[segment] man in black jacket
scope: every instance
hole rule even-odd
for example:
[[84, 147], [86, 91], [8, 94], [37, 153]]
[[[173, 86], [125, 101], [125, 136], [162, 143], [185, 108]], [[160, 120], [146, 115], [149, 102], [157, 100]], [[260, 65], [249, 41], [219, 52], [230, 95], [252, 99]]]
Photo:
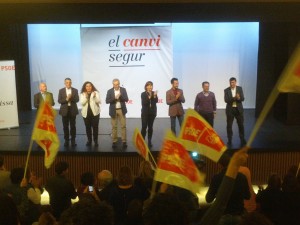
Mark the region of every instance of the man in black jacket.
[[49, 178], [45, 186], [45, 188], [49, 194], [50, 200], [50, 204], [53, 210], [53, 214], [56, 218], [58, 220], [62, 212], [70, 207], [72, 203], [71, 204], [71, 199], [75, 199], [77, 197], [77, 193], [74, 186], [72, 182], [66, 178], [66, 175], [68, 171], [69, 166], [67, 162], [62, 161], [56, 164], [55, 167], [56, 176]]
[[229, 81], [230, 83], [230, 87], [226, 88], [224, 91], [224, 99], [227, 104], [226, 105], [227, 128], [227, 134], [228, 140], [227, 144], [230, 145], [232, 144], [232, 137], [233, 135], [232, 126], [234, 118], [236, 118], [239, 130], [239, 135], [241, 143], [241, 147], [242, 146], [246, 144], [244, 132], [244, 113], [243, 106], [242, 102], [244, 101], [244, 96], [242, 87], [236, 85], [236, 78], [232, 77], [231, 77]]

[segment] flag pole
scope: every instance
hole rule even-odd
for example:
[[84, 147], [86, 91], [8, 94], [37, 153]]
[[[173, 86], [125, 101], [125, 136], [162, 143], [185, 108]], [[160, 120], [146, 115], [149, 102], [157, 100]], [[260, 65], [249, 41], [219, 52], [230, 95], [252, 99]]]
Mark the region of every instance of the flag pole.
[[27, 170], [29, 159], [31, 153], [33, 142], [32, 138], [31, 137], [30, 144], [28, 150], [28, 152], [26, 162], [24, 171], [24, 175], [23, 178], [27, 177], [26, 176]]
[[247, 142], [246, 146], [251, 147], [252, 144], [257, 133], [269, 112], [279, 94], [279, 92], [276, 85], [273, 89], [267, 100], [265, 105], [264, 106], [257, 120], [250, 136]]
[[149, 151], [151, 150], [148, 150], [148, 154], [149, 154], [152, 160], [155, 165], [156, 169], [157, 167], [157, 165], [155, 160], [151, 152]]

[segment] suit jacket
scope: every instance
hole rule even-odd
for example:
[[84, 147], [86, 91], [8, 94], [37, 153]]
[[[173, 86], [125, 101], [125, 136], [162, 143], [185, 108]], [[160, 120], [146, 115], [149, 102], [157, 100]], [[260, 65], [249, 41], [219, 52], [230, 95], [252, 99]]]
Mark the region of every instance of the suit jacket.
[[239, 100], [235, 99], [232, 95], [231, 88], [229, 87], [224, 90], [224, 99], [227, 104], [226, 105], [226, 114], [230, 114], [231, 113], [232, 105], [233, 102], [236, 101], [238, 111], [241, 113], [243, 113], [243, 106], [242, 102], [244, 101], [244, 96], [243, 92], [242, 87], [238, 86], [236, 86], [236, 94], [237, 92], [240, 96], [240, 98]]
[[[95, 97], [90, 96], [90, 106], [94, 116], [99, 115], [100, 113], [100, 105], [101, 101], [100, 100], [100, 96], [98, 91], [95, 91]], [[87, 116], [88, 106], [88, 100], [83, 92], [82, 94], [81, 92], [80, 97], [80, 102], [82, 106], [82, 107], [81, 113], [84, 118], [88, 117]], [[93, 94], [94, 93], [90, 94], [93, 95]]]
[[[44, 101], [44, 99], [40, 91], [38, 94], [37, 92], [34, 96], [34, 106], [35, 108], [39, 108], [39, 107]], [[45, 92], [45, 100], [52, 106], [54, 106], [55, 103], [53, 98], [53, 94], [49, 92]]]
[[183, 91], [182, 89], [178, 89], [176, 90], [182, 94], [180, 96], [177, 100], [172, 88], [166, 92], [166, 102], [168, 106], [169, 104], [169, 116], [180, 116], [184, 114], [184, 112], [182, 104], [183, 103], [185, 102], [185, 97], [184, 99]]
[[145, 115], [157, 115], [157, 108], [156, 103], [158, 102], [158, 98], [157, 95], [154, 99], [154, 93], [152, 90], [152, 94], [150, 100], [146, 91], [144, 92], [142, 92], [141, 95], [142, 108], [141, 112], [142, 116]]
[[[109, 109], [109, 114], [111, 117], [115, 117], [116, 115], [116, 105], [117, 101], [115, 98], [114, 88], [112, 88], [107, 91], [106, 99], [106, 103], [109, 104], [110, 104]], [[122, 87], [120, 87], [120, 95], [119, 99], [121, 105], [121, 109], [124, 116], [127, 112], [126, 102], [128, 101], [128, 98], [126, 89]]]
[[[59, 114], [63, 116], [67, 116], [68, 110], [68, 101], [66, 100], [67, 96], [66, 92], [66, 88], [63, 88], [59, 90], [58, 101], [61, 105], [60, 107]], [[77, 89], [72, 87], [71, 90], [72, 88], [71, 93], [72, 91], [71, 97], [69, 100], [70, 104], [71, 102], [70, 108], [71, 106], [70, 110], [71, 116], [75, 116], [78, 114], [78, 110], [77, 103], [79, 100], [78, 90]]]

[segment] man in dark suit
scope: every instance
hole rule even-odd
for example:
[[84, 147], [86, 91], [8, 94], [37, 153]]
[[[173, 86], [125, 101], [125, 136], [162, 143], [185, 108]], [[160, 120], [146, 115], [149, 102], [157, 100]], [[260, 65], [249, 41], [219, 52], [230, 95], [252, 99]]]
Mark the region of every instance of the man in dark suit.
[[176, 78], [172, 78], [171, 80], [172, 88], [166, 92], [166, 102], [168, 106], [169, 104], [169, 114], [171, 122], [171, 129], [174, 134], [176, 134], [176, 116], [178, 119], [180, 127], [181, 126], [183, 119], [184, 112], [182, 104], [183, 102], [184, 104], [185, 100], [183, 93], [183, 90], [178, 88], [179, 84], [178, 79]]
[[239, 135], [241, 143], [242, 146], [246, 144], [245, 138], [244, 135], [244, 123], [243, 106], [242, 102], [244, 101], [244, 96], [243, 92], [242, 87], [236, 85], [236, 78], [232, 77], [231, 77], [229, 81], [230, 83], [230, 87], [226, 88], [224, 91], [224, 99], [226, 103], [227, 129], [228, 145], [232, 145], [232, 137], [233, 135], [232, 126], [234, 118], [236, 118], [239, 130]]
[[[67, 147], [69, 146], [69, 136], [71, 133], [71, 144], [73, 147], [76, 146], [75, 137], [76, 139], [76, 115], [78, 114], [78, 110], [77, 103], [79, 100], [78, 90], [72, 87], [71, 88], [72, 82], [70, 78], [66, 78], [64, 82], [65, 86], [66, 87], [59, 90], [58, 101], [61, 105], [59, 112], [59, 113], [62, 117], [63, 126], [64, 132], [64, 137], [65, 141], [64, 146]], [[69, 124], [70, 126], [70, 133], [69, 130]]]
[[34, 107], [38, 109], [41, 104], [45, 101], [46, 101], [52, 106], [54, 106], [55, 102], [54, 104], [53, 94], [49, 92], [47, 92], [47, 87], [46, 83], [42, 82], [41, 84], [40, 82], [39, 88], [40, 92], [35, 94], [34, 97]]
[[122, 140], [123, 144], [123, 148], [127, 147], [126, 126], [126, 116], [127, 110], [126, 103], [128, 100], [127, 92], [125, 88], [121, 87], [120, 88], [120, 83], [119, 79], [114, 79], [112, 83], [113, 83], [113, 88], [112, 88], [107, 91], [106, 100], [106, 104], [110, 104], [109, 109], [109, 115], [111, 116], [112, 134], [112, 139], [113, 143], [112, 146], [114, 149], [117, 145], [118, 136], [117, 135], [117, 130], [118, 120], [120, 121], [121, 125]]

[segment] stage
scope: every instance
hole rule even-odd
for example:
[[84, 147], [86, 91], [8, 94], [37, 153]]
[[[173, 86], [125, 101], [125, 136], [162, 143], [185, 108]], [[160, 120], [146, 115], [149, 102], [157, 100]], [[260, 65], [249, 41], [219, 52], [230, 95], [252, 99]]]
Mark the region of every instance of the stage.
[[[109, 118], [100, 118], [99, 129], [99, 146], [96, 148], [93, 144], [90, 148], [85, 145], [87, 140], [86, 138], [84, 122], [80, 113], [76, 120], [77, 134], [76, 139], [77, 147], [63, 147], [64, 142], [61, 116], [57, 115], [55, 123], [58, 134], [61, 144], [59, 151], [66, 153], [70, 152], [93, 153], [131, 153], [136, 151], [132, 142], [132, 136], [135, 128], [141, 128], [141, 118], [127, 118], [127, 137], [128, 147], [123, 149], [120, 142], [118, 148], [113, 149], [111, 139], [111, 126]], [[286, 150], [290, 151], [299, 150], [300, 142], [300, 126], [287, 126], [271, 117], [269, 117], [263, 124], [259, 132], [252, 145], [253, 150], [275, 150], [282, 151]], [[19, 128], [5, 129], [0, 130], [0, 151], [14, 152], [12, 151], [25, 152], [28, 150], [36, 114], [36, 110], [24, 112], [19, 112]], [[153, 144], [151, 151], [155, 152], [159, 151], [164, 137], [165, 131], [170, 128], [170, 118], [156, 118], [154, 123]], [[226, 118], [224, 108], [217, 111], [214, 123], [214, 128], [225, 143], [227, 142], [226, 127]], [[247, 139], [254, 126], [256, 119], [254, 115], [255, 109], [245, 109], [244, 117], [245, 133]], [[232, 149], [237, 149], [240, 145], [236, 121], [234, 121], [233, 130], [234, 131]], [[32, 152], [41, 151], [34, 142]], [[177, 135], [179, 132], [179, 127], [177, 123]]]

